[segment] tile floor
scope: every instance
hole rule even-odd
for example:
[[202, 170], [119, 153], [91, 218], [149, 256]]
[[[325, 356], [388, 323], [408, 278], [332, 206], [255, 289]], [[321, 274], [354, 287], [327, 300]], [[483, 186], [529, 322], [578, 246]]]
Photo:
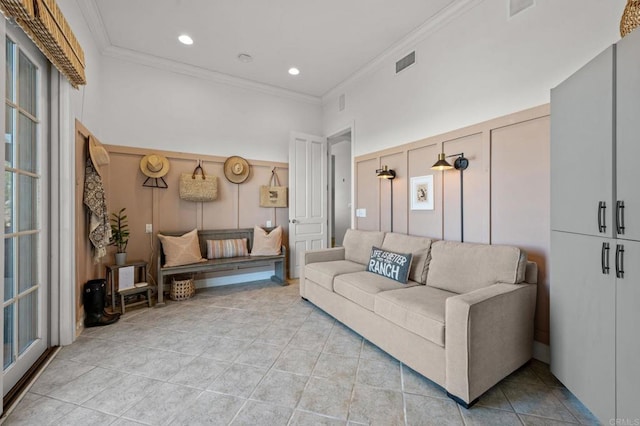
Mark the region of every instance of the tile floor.
[[128, 312], [117, 324], [85, 330], [75, 343], [62, 349], [6, 421], [6, 425], [165, 425], [231, 424], [236, 425], [348, 425], [370, 424], [395, 425], [523, 425], [597, 424], [597, 420], [551, 375], [547, 365], [533, 361], [507, 378], [485, 394], [474, 408], [465, 410], [446, 397], [444, 390], [388, 355], [299, 297], [297, 283], [284, 287], [267, 282], [202, 290], [189, 301], [169, 302], [165, 308], [145, 308]]

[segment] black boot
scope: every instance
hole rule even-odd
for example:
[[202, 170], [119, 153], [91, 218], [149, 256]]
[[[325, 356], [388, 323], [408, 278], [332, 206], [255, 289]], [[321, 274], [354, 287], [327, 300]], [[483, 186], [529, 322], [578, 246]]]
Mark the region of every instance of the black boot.
[[106, 279], [96, 279], [88, 281], [84, 286], [83, 300], [85, 311], [85, 327], [90, 327], [107, 325], [115, 323], [119, 319], [120, 315], [110, 315], [105, 313], [104, 310], [106, 295]]
[[[106, 279], [97, 279], [89, 281], [91, 282], [95, 281], [100, 285], [96, 286], [99, 292], [101, 293], [101, 297], [105, 305], [107, 302], [107, 289], [106, 291], [107, 286]], [[119, 312], [110, 313], [104, 310], [104, 304], [103, 307], [102, 314], [109, 319], [116, 318], [114, 319], [118, 320], [122, 314]]]

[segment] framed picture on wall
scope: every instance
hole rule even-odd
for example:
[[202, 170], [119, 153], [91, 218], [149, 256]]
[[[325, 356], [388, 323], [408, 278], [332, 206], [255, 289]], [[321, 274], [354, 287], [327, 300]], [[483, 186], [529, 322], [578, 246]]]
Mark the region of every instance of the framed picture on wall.
[[411, 177], [410, 183], [411, 210], [434, 210], [434, 200], [433, 179], [433, 175], [425, 175], [427, 176]]

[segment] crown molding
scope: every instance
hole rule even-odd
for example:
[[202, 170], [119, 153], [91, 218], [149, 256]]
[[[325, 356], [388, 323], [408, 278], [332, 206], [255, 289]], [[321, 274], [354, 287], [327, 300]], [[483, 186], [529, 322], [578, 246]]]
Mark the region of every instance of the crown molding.
[[320, 97], [305, 94], [241, 78], [195, 66], [119, 47], [109, 46], [101, 52], [105, 56], [114, 58], [162, 70], [172, 72], [218, 83], [280, 97], [313, 104], [320, 105], [322, 101]]
[[455, 0], [422, 25], [410, 33], [357, 71], [349, 77], [327, 92], [322, 97], [322, 103], [326, 104], [329, 100], [342, 93], [346, 88], [377, 69], [392, 56], [398, 56], [425, 39], [435, 32], [443, 27], [452, 20], [468, 11], [484, 1], [485, 0]]
[[115, 46], [111, 43], [99, 10], [95, 0], [79, 0], [77, 3], [102, 54], [102, 55], [159, 69], [232, 86], [244, 89], [256, 91], [261, 93], [313, 104], [320, 105], [322, 101], [320, 97], [305, 94], [250, 80], [237, 77], [188, 64], [143, 53]]
[[76, 0], [78, 5], [100, 50], [103, 55], [185, 75], [262, 93], [314, 104], [323, 104], [352, 84], [380, 67], [382, 63], [392, 56], [396, 56], [410, 47], [420, 42], [452, 20], [485, 0], [455, 0], [422, 25], [416, 29], [333, 88], [320, 97], [306, 94], [274, 86], [245, 79], [187, 64], [119, 47], [112, 45], [102, 19], [99, 9], [95, 0]]
[[75, 0], [78, 6], [100, 51], [104, 51], [108, 47], [112, 45], [103, 22], [103, 20], [98, 7], [94, 0]]

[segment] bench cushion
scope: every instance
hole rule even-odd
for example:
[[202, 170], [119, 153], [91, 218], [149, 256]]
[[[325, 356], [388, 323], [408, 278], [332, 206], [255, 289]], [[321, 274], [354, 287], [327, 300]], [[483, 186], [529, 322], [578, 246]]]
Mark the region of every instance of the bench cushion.
[[165, 257], [164, 267], [178, 266], [207, 261], [201, 255], [197, 228], [180, 236], [169, 236], [158, 234], [158, 237], [162, 243], [162, 247]]
[[364, 271], [365, 266], [357, 263], [345, 260], [339, 260], [337, 261], [333, 261], [312, 263], [305, 266], [305, 278], [310, 280], [330, 291], [334, 291], [333, 281], [336, 276], [348, 273]]
[[374, 303], [375, 297], [379, 292], [398, 289], [406, 289], [407, 286], [414, 286], [418, 284], [410, 280], [406, 285], [382, 276], [363, 271], [338, 276], [334, 278], [334, 291], [339, 294], [357, 304], [371, 311], [374, 311]]
[[253, 243], [250, 255], [253, 256], [263, 256], [278, 255], [281, 253], [282, 237], [282, 227], [279, 226], [269, 232], [256, 225], [254, 228]]
[[427, 285], [460, 294], [471, 292], [500, 282], [514, 284], [523, 282], [527, 261], [526, 253], [515, 247], [511, 246], [464, 243], [449, 241], [437, 241], [432, 244], [431, 251], [431, 258], [427, 278]]
[[209, 240], [207, 240], [207, 259], [227, 258], [249, 256], [249, 251], [247, 245], [247, 238], [241, 238], [239, 239]]
[[446, 299], [457, 294], [427, 286], [420, 285], [409, 288], [380, 292], [375, 297], [374, 312], [384, 318], [444, 348], [445, 338], [445, 313]]

